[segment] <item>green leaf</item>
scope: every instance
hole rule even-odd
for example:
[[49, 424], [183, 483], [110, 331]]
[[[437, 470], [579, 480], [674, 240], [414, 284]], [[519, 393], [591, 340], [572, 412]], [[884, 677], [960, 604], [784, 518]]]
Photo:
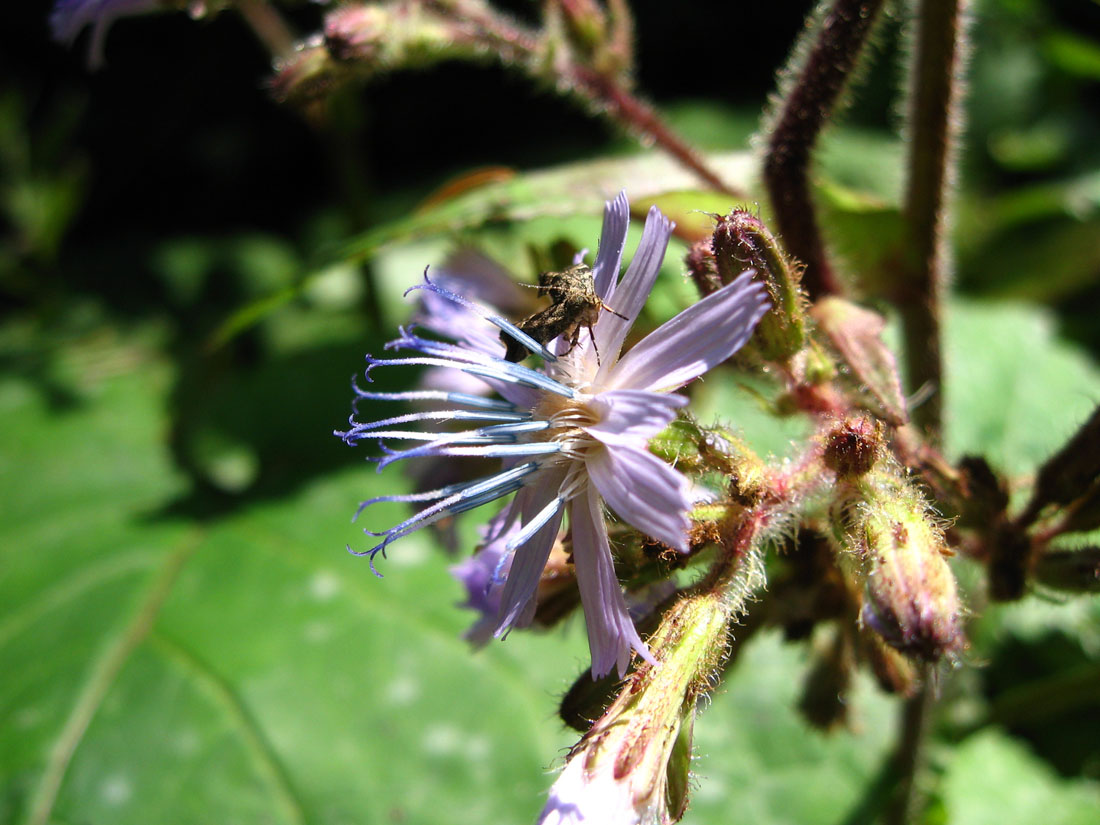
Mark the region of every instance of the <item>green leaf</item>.
[[[335, 259], [364, 260], [395, 244], [468, 231], [488, 225], [534, 220], [541, 217], [600, 216], [605, 201], [625, 188], [642, 216], [656, 195], [698, 188], [696, 176], [662, 154], [649, 154], [577, 163], [496, 180], [445, 199], [432, 199], [428, 206], [412, 214], [375, 227], [359, 235], [334, 254]], [[292, 300], [312, 281], [312, 274], [294, 287], [274, 293], [238, 310], [218, 328], [211, 340], [218, 346]], [[748, 152], [736, 152], [707, 158], [714, 169], [734, 186], [747, 188], [753, 163]]]
[[894, 726], [895, 704], [861, 679], [848, 697], [856, 730], [826, 734], [810, 728], [796, 711], [805, 665], [804, 647], [782, 643], [777, 633], [770, 633], [747, 644], [736, 667], [712, 703], [696, 720], [694, 771], [699, 780], [685, 821], [698, 825], [743, 822], [771, 825], [794, 822], [803, 825], [834, 825], [855, 812], [870, 789], [890, 748]]
[[1100, 396], [1100, 372], [1080, 350], [1057, 338], [1052, 317], [1044, 311], [1013, 304], [957, 302], [948, 308], [945, 329], [946, 362], [945, 427], [948, 452], [953, 456], [969, 453], [985, 455], [996, 467], [1011, 474], [1033, 472], [1040, 463], [1062, 445], [1091, 414]]
[[[393, 547], [381, 581], [343, 547], [370, 541], [348, 522], [358, 500], [404, 485], [399, 474], [376, 475], [349, 449], [347, 470], [269, 503], [254, 501], [219, 519], [188, 518], [171, 505], [187, 492], [186, 482], [170, 465], [165, 407], [172, 373], [150, 348], [128, 345], [106, 352], [74, 405], [58, 409], [23, 378], [0, 381], [0, 485], [5, 491], [0, 529], [0, 757], [0, 822], [175, 823], [247, 823], [346, 822], [473, 823], [532, 819], [550, 780], [544, 769], [572, 738], [552, 722], [552, 694], [586, 656], [579, 634], [543, 636], [521, 633], [474, 656], [459, 636], [471, 617], [453, 606], [461, 596], [440, 558], [428, 563], [427, 541], [413, 536]], [[370, 527], [400, 516], [400, 506], [371, 515]], [[126, 370], [107, 370], [126, 352]], [[324, 431], [303, 437], [332, 439]]]
[[1024, 745], [996, 730], [988, 730], [967, 739], [950, 756], [941, 788], [948, 821], [962, 825], [1033, 825], [1036, 821], [1049, 825], [1090, 825], [1095, 822], [1100, 805], [1100, 784], [1083, 780], [1071, 781], [1060, 779], [1049, 767], [1029, 753]]

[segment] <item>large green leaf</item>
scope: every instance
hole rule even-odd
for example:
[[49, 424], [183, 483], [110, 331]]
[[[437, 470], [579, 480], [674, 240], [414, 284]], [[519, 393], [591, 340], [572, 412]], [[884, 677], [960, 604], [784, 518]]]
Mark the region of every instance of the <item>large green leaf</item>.
[[959, 825], [1031, 825], [1036, 822], [1052, 825], [1089, 825], [1095, 823], [1100, 806], [1100, 786], [1086, 781], [1067, 781], [1056, 776], [1053, 770], [1029, 753], [1022, 743], [994, 730], [990, 730], [969, 738], [950, 755], [942, 788], [948, 822]]
[[394, 486], [394, 477], [374, 475], [348, 454], [348, 470], [285, 498], [206, 522], [165, 515], [185, 486], [168, 461], [164, 407], [170, 372], [148, 352], [128, 372], [99, 379], [72, 409], [51, 409], [36, 389], [19, 378], [0, 383], [5, 426], [0, 434], [0, 484], [5, 491], [0, 550], [0, 779], [0, 822], [454, 822], [514, 821], [531, 817], [548, 782], [543, 770], [570, 738], [551, 722], [551, 695], [576, 668], [584, 645], [577, 637], [522, 635], [473, 657], [459, 635], [469, 617], [453, 607], [460, 594], [441, 564], [413, 565], [425, 556], [426, 544], [412, 537], [393, 549], [383, 582], [342, 548], [365, 538], [347, 522], [357, 500]]
[[1051, 315], [1019, 304], [959, 302], [948, 307], [945, 326], [946, 349], [945, 426], [949, 451], [956, 456], [962, 453], [983, 454], [1002, 471], [1015, 474], [1034, 471], [1038, 464], [1059, 448], [1091, 413], [1100, 398], [1100, 372], [1081, 351], [1056, 337]]
[[[58, 376], [70, 382], [72, 397], [64, 405], [28, 377], [0, 378], [0, 484], [4, 490], [0, 540], [0, 823], [374, 822], [465, 823], [532, 820], [552, 778], [545, 772], [572, 739], [553, 718], [555, 698], [587, 658], [579, 622], [565, 634], [519, 634], [474, 655], [458, 637], [470, 618], [452, 605], [461, 597], [424, 535], [394, 545], [381, 582], [342, 548], [365, 540], [347, 521], [357, 501], [404, 484], [399, 474], [376, 475], [349, 450], [346, 469], [266, 488], [215, 517], [189, 506], [189, 481], [172, 466], [167, 437], [176, 375], [150, 341], [131, 333], [60, 345]], [[807, 728], [792, 709], [805, 666], [805, 650], [765, 636], [747, 645], [742, 661], [697, 723], [700, 786], [688, 822], [834, 822], [858, 812], [881, 767], [893, 730], [893, 703], [864, 688], [855, 694], [853, 715], [860, 733], [823, 736]], [[956, 307], [949, 322], [953, 414], [970, 426], [955, 425], [955, 449], [993, 449], [1008, 468], [1034, 466], [1075, 423], [1074, 405], [1096, 397], [1096, 370], [1054, 338], [1041, 318], [1020, 308]], [[278, 338], [265, 366], [237, 376], [214, 418], [230, 434], [247, 439], [249, 421], [269, 434], [253, 438], [263, 468], [273, 454], [304, 463], [311, 445], [330, 440], [298, 399], [306, 370], [343, 387], [350, 365], [340, 362], [355, 330], [330, 323], [311, 336]], [[696, 388], [711, 412], [745, 426], [761, 451], [781, 452], [796, 433], [750, 419], [753, 398], [717, 376]], [[379, 511], [375, 527], [403, 512], [397, 505]]]

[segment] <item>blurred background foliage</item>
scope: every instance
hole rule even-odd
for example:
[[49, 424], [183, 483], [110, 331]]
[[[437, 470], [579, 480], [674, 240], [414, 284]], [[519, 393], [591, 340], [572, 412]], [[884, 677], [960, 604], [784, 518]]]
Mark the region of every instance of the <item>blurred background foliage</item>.
[[[453, 606], [461, 595], [426, 535], [395, 546], [380, 582], [342, 547], [362, 540], [348, 521], [357, 501], [407, 481], [377, 476], [330, 434], [349, 414], [348, 378], [406, 316], [400, 292], [459, 242], [481, 244], [526, 280], [537, 272], [530, 252], [559, 240], [594, 248], [601, 198], [573, 196], [569, 168], [530, 178], [523, 173], [600, 158], [639, 208], [671, 178], [628, 137], [505, 69], [454, 62], [340, 91], [321, 123], [270, 100], [268, 57], [232, 13], [197, 22], [180, 13], [120, 21], [108, 35], [106, 68], [89, 74], [82, 53], [48, 41], [48, 2], [5, 3], [0, 100], [0, 689], [0, 823], [254, 822], [463, 823], [532, 821], [570, 735], [554, 717], [556, 700], [586, 661], [582, 627], [540, 636], [521, 633], [472, 656], [459, 637], [469, 617]], [[967, 125], [954, 232], [958, 300], [949, 315], [948, 443], [951, 454], [983, 450], [999, 468], [1024, 476], [1071, 434], [1100, 396], [1100, 6], [1089, 0], [984, 0], [976, 4]], [[970, 593], [972, 648], [960, 670], [944, 673], [932, 752], [930, 823], [1095, 823], [1100, 809], [1100, 619], [1096, 601], [1035, 594], [1021, 604], [989, 606]], [[795, 710], [812, 644], [788, 644], [769, 633], [753, 642], [697, 727], [699, 788], [686, 822], [866, 823], [878, 809], [896, 704], [862, 682], [851, 696], [852, 731], [812, 731]], [[683, 134], [707, 151], [744, 150], [810, 3], [735, 4], [636, 3], [639, 87]], [[900, 25], [889, 20], [842, 124], [831, 129], [817, 165], [828, 231], [857, 276], [896, 214], [901, 181], [899, 136]], [[699, 404], [744, 428], [759, 449], [782, 456], [799, 422], [774, 423], [734, 381], [701, 389]], [[478, 212], [478, 190], [423, 208], [445, 182], [487, 165], [516, 171], [496, 174], [518, 221]], [[655, 323], [687, 302], [676, 246], [649, 311]], [[299, 4], [290, 15], [305, 33], [318, 25], [319, 9]], [[733, 206], [680, 194], [683, 209]], [[533, 3], [501, 4], [530, 18]]]

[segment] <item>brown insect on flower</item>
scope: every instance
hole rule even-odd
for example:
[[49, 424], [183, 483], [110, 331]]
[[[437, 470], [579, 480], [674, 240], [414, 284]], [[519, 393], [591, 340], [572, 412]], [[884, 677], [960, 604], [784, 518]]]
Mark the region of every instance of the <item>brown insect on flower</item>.
[[[550, 306], [528, 317], [517, 324], [518, 328], [543, 345], [560, 336], [569, 335], [569, 351], [578, 343], [581, 328], [587, 328], [591, 337], [593, 325], [597, 322], [601, 309], [625, 319], [622, 315], [604, 304], [596, 293], [591, 268], [584, 264], [576, 264], [560, 272], [548, 271], [540, 274], [537, 289], [540, 296], [548, 296], [552, 302]], [[528, 355], [527, 349], [517, 341], [502, 332], [501, 337], [507, 346], [505, 360], [512, 362], [518, 362]]]

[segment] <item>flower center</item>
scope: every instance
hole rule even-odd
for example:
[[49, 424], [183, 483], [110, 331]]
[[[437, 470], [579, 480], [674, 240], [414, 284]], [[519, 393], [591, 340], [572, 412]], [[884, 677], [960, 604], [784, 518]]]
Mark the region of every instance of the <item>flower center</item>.
[[533, 436], [540, 440], [556, 442], [562, 444], [562, 451], [555, 456], [556, 461], [572, 461], [583, 460], [585, 453], [600, 443], [587, 433], [584, 428], [596, 424], [601, 420], [601, 416], [591, 403], [594, 397], [586, 394], [580, 394], [570, 399], [546, 392], [535, 406], [533, 412], [535, 418], [549, 421], [551, 425], [548, 429]]

